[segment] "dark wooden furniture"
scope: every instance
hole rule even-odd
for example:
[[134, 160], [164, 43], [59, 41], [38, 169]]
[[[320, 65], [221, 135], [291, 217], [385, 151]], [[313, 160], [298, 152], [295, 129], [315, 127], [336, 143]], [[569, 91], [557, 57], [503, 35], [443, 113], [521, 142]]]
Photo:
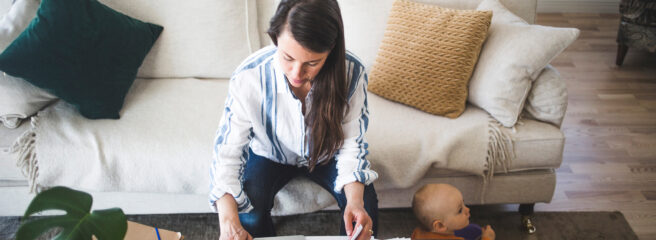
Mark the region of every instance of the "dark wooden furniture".
[[645, 50], [652, 52], [656, 52], [656, 0], [622, 0], [620, 4], [620, 10], [621, 18], [617, 38], [618, 48], [616, 62], [618, 66], [622, 65], [625, 56], [629, 48]]

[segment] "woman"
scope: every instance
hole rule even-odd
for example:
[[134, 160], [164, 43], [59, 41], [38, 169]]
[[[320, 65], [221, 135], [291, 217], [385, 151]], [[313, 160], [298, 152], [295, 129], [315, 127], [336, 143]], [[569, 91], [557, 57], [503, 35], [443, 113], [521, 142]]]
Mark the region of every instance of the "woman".
[[306, 176], [331, 193], [337, 201], [343, 215], [340, 234], [350, 236], [358, 224], [363, 227], [358, 239], [369, 239], [377, 230], [377, 197], [372, 183], [377, 177], [377, 173], [371, 170], [367, 159], [367, 144], [364, 138], [368, 123], [367, 98], [366, 94], [367, 78], [363, 65], [345, 50], [342, 17], [336, 0], [282, 0], [272, 20], [268, 32], [275, 46], [266, 47], [249, 56], [237, 69], [231, 79], [224, 112], [215, 141], [214, 156], [210, 172], [211, 182], [210, 205], [218, 209], [220, 223], [221, 239], [249, 239], [253, 237], [274, 236], [275, 232], [270, 213], [275, 194], [295, 176]]

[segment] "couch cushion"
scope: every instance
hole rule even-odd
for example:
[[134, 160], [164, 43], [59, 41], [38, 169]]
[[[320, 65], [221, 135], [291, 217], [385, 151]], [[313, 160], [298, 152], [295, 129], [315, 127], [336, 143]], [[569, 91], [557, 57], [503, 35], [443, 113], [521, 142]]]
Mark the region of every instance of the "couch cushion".
[[[204, 194], [208, 191], [209, 175], [208, 171], [212, 156], [212, 143], [221, 115], [228, 88], [228, 80], [170, 79], [136, 79], [126, 98], [120, 120], [97, 120], [91, 121], [77, 114], [72, 106], [64, 101], [60, 101], [38, 113], [33, 129], [35, 136], [34, 152], [38, 161], [38, 175], [35, 179], [45, 186], [64, 185], [86, 190], [104, 191], [181, 192]], [[66, 164], [58, 164], [64, 158]], [[23, 170], [31, 170], [27, 165]], [[87, 172], [79, 172], [83, 168]]]
[[126, 14], [145, 21], [157, 23], [165, 28], [160, 38], [146, 58], [138, 73], [138, 77], [149, 78], [181, 78], [188, 77], [211, 78], [228, 78], [239, 64], [243, 60], [260, 46], [257, 25], [257, 12], [255, 6], [255, 0], [197, 0], [191, 1], [169, 0], [99, 0], [105, 4]]
[[271, 18], [275, 12], [277, 8], [278, 0], [257, 0], [257, 17], [258, 15], [257, 22], [258, 26], [257, 27], [259, 35], [260, 43], [260, 47], [264, 47], [272, 44], [269, 35], [265, 32], [268, 30]]
[[0, 1], [0, 16], [3, 16], [8, 12], [15, 1]]
[[[369, 98], [370, 116], [371, 121], [366, 135], [370, 146], [368, 158], [380, 177], [377, 183], [383, 183], [376, 188], [404, 188], [412, 185], [430, 169], [437, 167], [465, 173], [472, 176], [472, 172], [458, 166], [474, 158], [478, 159], [493, 158], [495, 154], [488, 152], [491, 150], [499, 152], [495, 146], [507, 144], [503, 149], [507, 151], [509, 157], [505, 163], [508, 171], [517, 171], [529, 169], [543, 169], [556, 168], [561, 164], [564, 142], [564, 136], [558, 128], [550, 124], [533, 120], [524, 120], [513, 128], [502, 127], [485, 111], [470, 104], [458, 119], [450, 119], [425, 113], [394, 102], [389, 101], [372, 94]], [[486, 122], [489, 118], [489, 125], [483, 127], [483, 133], [472, 127], [481, 119]], [[466, 139], [465, 135], [483, 134], [483, 138]], [[505, 172], [504, 166], [494, 166], [494, 173]], [[419, 175], [408, 175], [408, 169], [419, 169], [423, 171], [412, 172]], [[426, 162], [433, 163], [425, 168], [421, 164]], [[495, 131], [501, 134], [488, 134]], [[480, 154], [481, 148], [484, 153]]]
[[[549, 169], [553, 169], [557, 168], [561, 165], [565, 140], [564, 134], [555, 126], [544, 122], [533, 120], [523, 119], [513, 128], [501, 128], [505, 133], [509, 135], [513, 142], [513, 157], [508, 168], [508, 172], [517, 172], [530, 170]], [[433, 167], [427, 174], [427, 176], [437, 176], [441, 177], [448, 176], [468, 176], [472, 174], [438, 167]], [[496, 168], [495, 173], [503, 173], [504, 169]]]
[[489, 26], [492, 15], [491, 11], [456, 10], [404, 0], [397, 0], [392, 8], [388, 22], [387, 29], [370, 74], [369, 90], [387, 99], [403, 103], [429, 113], [454, 118], [458, 117], [464, 110], [467, 97], [467, 86]]

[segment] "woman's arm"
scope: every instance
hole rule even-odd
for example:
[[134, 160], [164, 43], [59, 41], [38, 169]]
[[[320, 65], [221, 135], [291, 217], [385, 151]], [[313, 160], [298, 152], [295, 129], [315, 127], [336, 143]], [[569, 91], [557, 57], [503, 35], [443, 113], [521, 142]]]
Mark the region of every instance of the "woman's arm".
[[248, 151], [248, 144], [251, 140], [252, 124], [248, 116], [247, 104], [243, 98], [249, 95], [243, 94], [248, 91], [246, 86], [241, 86], [237, 76], [236, 78], [231, 79], [227, 98], [226, 98], [224, 111], [214, 142], [213, 160], [210, 166], [210, 191], [209, 196], [210, 206], [217, 211], [215, 202], [227, 195], [235, 199], [237, 206], [238, 212], [249, 212], [252, 208], [247, 197], [241, 186], [240, 179], [242, 174], [242, 170], [245, 165], [247, 160], [244, 152]]
[[335, 183], [334, 191], [338, 192], [342, 191], [343, 187], [348, 184], [354, 182], [359, 182], [368, 185], [377, 179], [378, 175], [375, 171], [371, 170], [371, 163], [366, 159], [368, 145], [365, 136], [368, 127], [369, 117], [367, 98], [367, 75], [363, 66], [360, 65], [356, 66], [351, 66], [354, 70], [350, 71], [353, 75], [352, 84], [349, 88], [349, 110], [346, 114], [342, 125], [342, 129], [344, 134], [344, 143], [336, 156], [338, 173]]
[[249, 202], [246, 195], [241, 186], [240, 180], [241, 172], [247, 160], [243, 154], [247, 147], [251, 139], [252, 125], [248, 118], [247, 105], [241, 97], [245, 96], [239, 90], [244, 88], [239, 86], [239, 82], [231, 78], [228, 95], [226, 99], [224, 111], [214, 142], [214, 155], [212, 163], [210, 166], [210, 189], [209, 197], [210, 205], [218, 214], [220, 226], [220, 239], [252, 239], [248, 232], [243, 228], [239, 220], [238, 212], [248, 212], [252, 207]]
[[[371, 230], [373, 226], [373, 222], [371, 218], [366, 211], [364, 207], [363, 195], [364, 191], [364, 184], [357, 182], [353, 182], [344, 186], [344, 192], [346, 196], [347, 200], [347, 205], [344, 211], [344, 219], [346, 232], [348, 236], [352, 235], [354, 227], [361, 225], [363, 230], [359, 233], [358, 240], [366, 240], [370, 239], [372, 234]], [[351, 223], [355, 222], [355, 226]]]
[[335, 184], [335, 191], [340, 191], [343, 189], [347, 199], [347, 204], [344, 210], [344, 219], [346, 232], [350, 237], [355, 229], [359, 224], [362, 228], [357, 240], [370, 239], [372, 232], [373, 223], [371, 218], [366, 211], [364, 207], [364, 192], [365, 184], [371, 184], [378, 176], [376, 172], [370, 169], [369, 161], [365, 157], [368, 153], [366, 141], [364, 137], [368, 126], [369, 116], [366, 90], [368, 81], [364, 66], [356, 65], [352, 62], [353, 66], [351, 82], [349, 89], [349, 110], [342, 125], [345, 138], [342, 147], [336, 157], [338, 168], [338, 174]]
[[216, 202], [216, 206], [218, 210], [219, 219], [222, 226], [224, 222], [225, 223], [231, 223], [229, 224], [235, 223], [240, 225], [238, 214], [236, 201], [235, 201], [233, 196], [229, 194], [225, 194]]
[[344, 191], [347, 199], [347, 203], [356, 205], [360, 206], [364, 206], [363, 198], [364, 188], [364, 184], [363, 184], [359, 182], [353, 182], [346, 185], [345, 184]]

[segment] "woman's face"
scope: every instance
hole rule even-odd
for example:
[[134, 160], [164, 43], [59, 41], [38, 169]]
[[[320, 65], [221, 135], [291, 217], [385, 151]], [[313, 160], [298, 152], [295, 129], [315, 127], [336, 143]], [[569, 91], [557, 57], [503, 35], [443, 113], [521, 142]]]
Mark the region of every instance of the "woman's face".
[[285, 74], [289, 82], [293, 87], [298, 88], [306, 87], [309, 89], [311, 80], [318, 74], [330, 52], [317, 53], [305, 48], [294, 39], [287, 26], [286, 26], [277, 39], [280, 63]]

